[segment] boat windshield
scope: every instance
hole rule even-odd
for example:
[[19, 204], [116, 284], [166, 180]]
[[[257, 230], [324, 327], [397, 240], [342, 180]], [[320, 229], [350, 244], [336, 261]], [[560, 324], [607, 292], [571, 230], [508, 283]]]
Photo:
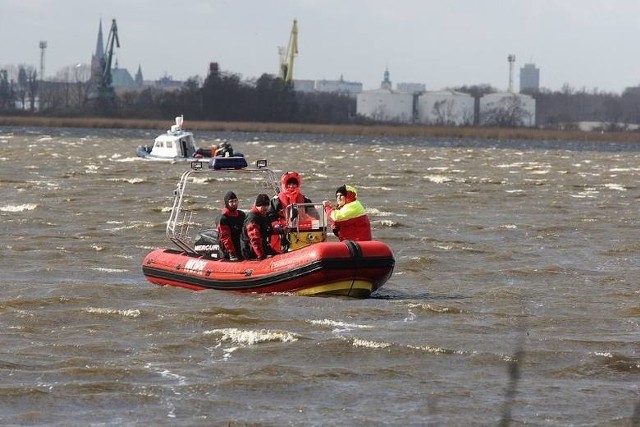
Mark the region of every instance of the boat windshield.
[[309, 245], [326, 241], [327, 237], [326, 229], [327, 219], [321, 203], [294, 203], [285, 208], [285, 233], [286, 240], [285, 245], [289, 251], [298, 249]]

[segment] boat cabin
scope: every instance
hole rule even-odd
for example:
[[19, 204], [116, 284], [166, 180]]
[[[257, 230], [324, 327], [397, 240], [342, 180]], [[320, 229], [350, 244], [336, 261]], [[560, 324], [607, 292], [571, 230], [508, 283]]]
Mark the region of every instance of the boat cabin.
[[169, 131], [165, 134], [158, 136], [155, 140], [151, 151], [151, 155], [159, 157], [171, 158], [178, 157], [193, 157], [197, 149], [194, 138], [192, 133], [181, 130], [177, 130], [175, 131]]

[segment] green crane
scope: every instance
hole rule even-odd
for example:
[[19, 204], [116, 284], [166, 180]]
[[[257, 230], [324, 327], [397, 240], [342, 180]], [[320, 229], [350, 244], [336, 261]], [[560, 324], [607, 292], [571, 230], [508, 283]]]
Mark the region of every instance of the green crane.
[[113, 19], [110, 31], [108, 36], [104, 54], [100, 60], [101, 74], [94, 76], [93, 88], [89, 92], [89, 99], [112, 99], [115, 97], [115, 93], [112, 83], [112, 72], [111, 74], [114, 46], [119, 48], [120, 46], [117, 30], [116, 20]]

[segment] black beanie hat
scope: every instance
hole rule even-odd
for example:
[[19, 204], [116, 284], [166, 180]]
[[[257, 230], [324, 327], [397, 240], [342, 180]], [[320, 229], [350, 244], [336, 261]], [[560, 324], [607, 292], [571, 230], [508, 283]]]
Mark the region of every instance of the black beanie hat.
[[225, 207], [229, 208], [229, 203], [228, 205], [229, 200], [233, 199], [237, 199], [237, 198], [236, 194], [232, 191], [229, 191], [225, 194], [224, 199]]
[[269, 197], [265, 194], [259, 194], [256, 199], [255, 206], [259, 207], [260, 206], [268, 206], [270, 202], [270, 201]]
[[346, 185], [342, 185], [336, 189], [336, 194], [341, 194], [346, 197], [347, 193]]

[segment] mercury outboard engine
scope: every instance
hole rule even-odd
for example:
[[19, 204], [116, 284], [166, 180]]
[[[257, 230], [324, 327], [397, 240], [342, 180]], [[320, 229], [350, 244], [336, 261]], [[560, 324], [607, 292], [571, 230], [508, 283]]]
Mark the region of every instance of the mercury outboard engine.
[[209, 258], [214, 259], [220, 259], [224, 257], [218, 241], [218, 233], [217, 229], [208, 229], [198, 233], [194, 245], [194, 249], [200, 254]]

